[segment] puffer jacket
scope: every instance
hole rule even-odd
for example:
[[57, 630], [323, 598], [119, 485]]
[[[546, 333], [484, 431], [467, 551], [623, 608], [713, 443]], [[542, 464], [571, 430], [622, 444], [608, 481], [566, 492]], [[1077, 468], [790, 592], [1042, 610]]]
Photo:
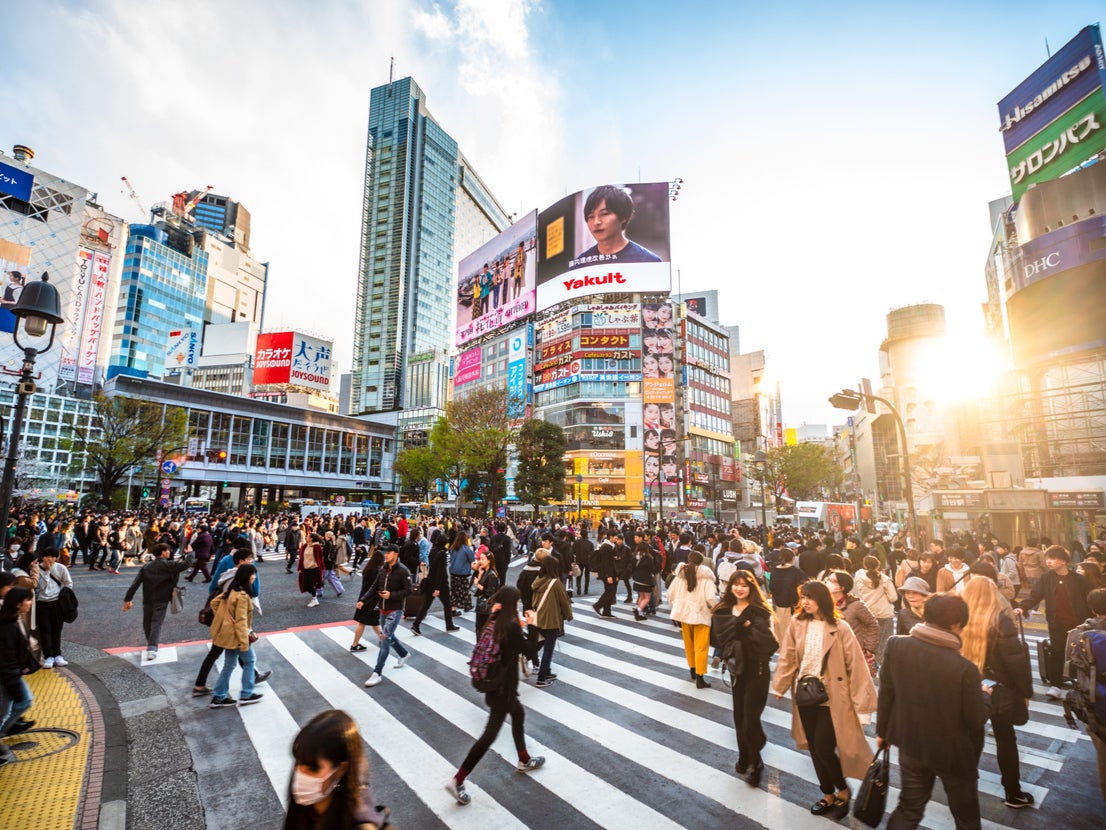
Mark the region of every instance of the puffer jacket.
[[866, 570], [858, 570], [854, 576], [854, 592], [868, 607], [874, 617], [878, 620], [890, 619], [895, 615], [894, 603], [898, 597], [898, 593], [891, 579], [885, 574], [880, 575], [878, 587], [873, 584]]
[[853, 594], [847, 594], [844, 607], [838, 606], [841, 611], [842, 618], [848, 623], [861, 647], [865, 651], [873, 654], [877, 651], [880, 635], [879, 623], [865, 603]]
[[217, 594], [211, 598], [211, 608], [213, 615], [211, 633], [213, 645], [235, 651], [245, 651], [250, 645], [248, 634], [252, 627], [252, 604], [250, 596], [245, 591], [232, 590], [229, 595]]
[[696, 572], [696, 585], [694, 591], [688, 591], [686, 579], [684, 573], [687, 563], [681, 563], [676, 569], [668, 590], [668, 597], [671, 609], [670, 616], [673, 621], [695, 625], [711, 625], [711, 611], [718, 600], [713, 573], [706, 565], [699, 565]]

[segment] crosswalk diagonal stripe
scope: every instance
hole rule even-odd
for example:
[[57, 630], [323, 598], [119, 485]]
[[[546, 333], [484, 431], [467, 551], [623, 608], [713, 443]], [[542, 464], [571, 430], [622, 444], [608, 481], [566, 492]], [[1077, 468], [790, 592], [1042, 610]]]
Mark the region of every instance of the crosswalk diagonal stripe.
[[[598, 776], [584, 769], [528, 735], [527, 742], [531, 755], [546, 755], [550, 776], [533, 779], [547, 788], [555, 785], [557, 792], [587, 793], [587, 797], [573, 803], [575, 808], [604, 828], [627, 830], [639, 830], [642, 824], [655, 828], [671, 828], [677, 830], [681, 825], [613, 787]], [[395, 678], [405, 690], [420, 700], [431, 701], [437, 713], [474, 738], [482, 733], [488, 716], [487, 709], [446, 688], [410, 664]], [[491, 749], [513, 764], [513, 744], [506, 743], [506, 736], [502, 733]], [[343, 646], [349, 637], [346, 629], [327, 629], [322, 633]], [[427, 640], [408, 644], [407, 648], [415, 650]], [[500, 745], [510, 747], [501, 752]]]
[[[331, 706], [344, 710], [360, 723], [373, 724], [373, 748], [388, 765], [408, 781], [440, 781], [444, 784], [455, 771], [455, 767], [406, 726], [387, 709], [360, 690], [335, 668], [293, 633], [272, 634], [267, 638], [270, 644], [285, 657]], [[464, 807], [457, 805], [443, 787], [429, 787], [419, 793], [421, 799], [452, 828], [511, 828], [523, 826], [514, 815], [476, 785], [465, 782], [473, 797], [472, 803]]]

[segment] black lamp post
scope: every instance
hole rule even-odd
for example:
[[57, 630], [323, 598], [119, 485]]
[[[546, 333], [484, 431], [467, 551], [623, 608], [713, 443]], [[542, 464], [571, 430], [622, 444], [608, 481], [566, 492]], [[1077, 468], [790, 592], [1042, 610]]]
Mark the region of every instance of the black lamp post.
[[[16, 390], [16, 405], [12, 420], [11, 434], [0, 487], [0, 530], [4, 535], [4, 552], [7, 548], [7, 532], [15, 473], [27, 398], [37, 392], [33, 374], [35, 360], [38, 354], [48, 351], [53, 345], [57, 325], [65, 321], [60, 313], [60, 301], [57, 289], [49, 283], [47, 275], [43, 274], [41, 281], [28, 283], [23, 289], [17, 302], [11, 310], [16, 319], [13, 337], [16, 346], [24, 351], [24, 358]], [[49, 333], [49, 340], [43, 347], [23, 345], [20, 340], [20, 326], [26, 335], [37, 340]]]
[[762, 499], [761, 509], [762, 545], [766, 547], [767, 543], [766, 506], [766, 473], [768, 457], [767, 453], [763, 450], [757, 450], [754, 456], [754, 462], [758, 469], [761, 481]]

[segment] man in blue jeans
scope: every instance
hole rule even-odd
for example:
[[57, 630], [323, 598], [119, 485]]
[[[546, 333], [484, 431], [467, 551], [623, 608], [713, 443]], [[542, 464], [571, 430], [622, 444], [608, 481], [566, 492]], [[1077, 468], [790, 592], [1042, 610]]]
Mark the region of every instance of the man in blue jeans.
[[385, 562], [373, 584], [363, 593], [357, 604], [359, 609], [367, 605], [370, 609], [379, 604], [380, 612], [380, 648], [374, 671], [364, 685], [370, 688], [382, 682], [385, 664], [389, 655], [390, 647], [394, 646], [398, 656], [395, 667], [400, 668], [405, 665], [409, 653], [394, 635], [402, 615], [405, 598], [412, 592], [412, 581], [410, 572], [399, 560], [399, 546], [389, 543], [384, 552]]

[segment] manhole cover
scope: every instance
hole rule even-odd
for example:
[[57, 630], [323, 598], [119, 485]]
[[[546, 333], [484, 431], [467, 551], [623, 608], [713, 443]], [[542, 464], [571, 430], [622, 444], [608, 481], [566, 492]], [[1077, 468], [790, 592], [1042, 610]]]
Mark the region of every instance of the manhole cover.
[[32, 729], [19, 735], [17, 741], [12, 742], [10, 738], [5, 743], [16, 755], [16, 762], [32, 761], [59, 753], [76, 745], [80, 742], [80, 735], [72, 730], [45, 728], [47, 729]]

